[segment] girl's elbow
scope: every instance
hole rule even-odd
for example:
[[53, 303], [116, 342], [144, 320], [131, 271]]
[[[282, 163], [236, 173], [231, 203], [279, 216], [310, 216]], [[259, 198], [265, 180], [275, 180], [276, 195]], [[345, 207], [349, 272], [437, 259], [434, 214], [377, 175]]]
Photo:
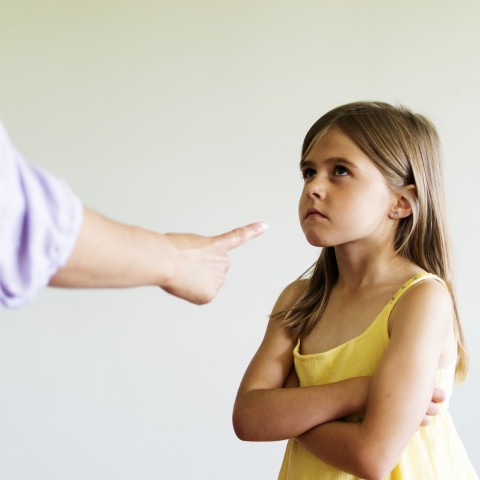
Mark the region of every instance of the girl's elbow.
[[248, 414], [239, 408], [235, 408], [233, 413], [232, 420], [233, 428], [236, 435], [240, 440], [245, 441], [256, 441], [255, 432]]
[[353, 473], [357, 476], [365, 480], [381, 480], [388, 476], [389, 471], [385, 471], [381, 469], [377, 468], [365, 467], [367, 468], [360, 469]]
[[381, 480], [388, 476], [395, 464], [389, 456], [388, 454], [382, 454], [381, 449], [372, 449], [364, 448], [357, 452], [355, 464], [356, 462], [355, 475], [356, 475], [366, 480]]
[[243, 422], [235, 419], [235, 416], [233, 419], [233, 428], [235, 433], [238, 438], [239, 439], [243, 441], [251, 441], [251, 439], [249, 433], [249, 429], [245, 426]]
[[261, 414], [248, 408], [242, 409], [234, 409], [232, 420], [233, 428], [236, 435], [240, 440], [252, 442], [269, 441], [277, 440], [278, 439], [267, 426], [263, 420]]

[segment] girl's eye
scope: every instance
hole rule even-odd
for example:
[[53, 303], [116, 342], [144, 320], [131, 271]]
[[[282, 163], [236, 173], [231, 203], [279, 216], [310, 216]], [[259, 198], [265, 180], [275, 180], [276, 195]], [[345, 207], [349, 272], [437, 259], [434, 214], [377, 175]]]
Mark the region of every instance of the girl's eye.
[[307, 168], [303, 169], [301, 173], [302, 173], [302, 177], [305, 179], [312, 178], [316, 173], [314, 169], [310, 168]]
[[349, 172], [347, 168], [343, 166], [339, 165], [336, 165], [334, 169], [334, 174], [337, 176], [344, 176], [349, 175]]

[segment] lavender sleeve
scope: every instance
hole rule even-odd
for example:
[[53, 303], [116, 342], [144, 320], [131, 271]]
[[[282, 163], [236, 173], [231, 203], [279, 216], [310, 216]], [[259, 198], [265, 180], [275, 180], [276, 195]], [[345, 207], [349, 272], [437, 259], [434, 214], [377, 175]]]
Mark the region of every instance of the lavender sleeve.
[[11, 308], [20, 306], [27, 302], [42, 288], [46, 286], [58, 269], [66, 263], [75, 245], [81, 226], [83, 215], [83, 205], [66, 183], [22, 158], [12, 144], [0, 122], [0, 304]]

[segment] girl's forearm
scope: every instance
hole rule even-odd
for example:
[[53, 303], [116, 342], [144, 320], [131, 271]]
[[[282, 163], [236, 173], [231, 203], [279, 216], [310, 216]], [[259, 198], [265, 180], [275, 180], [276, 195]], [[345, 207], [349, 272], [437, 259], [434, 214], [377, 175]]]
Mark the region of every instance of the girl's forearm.
[[394, 468], [405, 446], [394, 439], [386, 442], [379, 437], [365, 422], [359, 423], [354, 423], [343, 421], [332, 421], [318, 426], [295, 438], [301, 445], [323, 461], [343, 471], [364, 479], [382, 479]]
[[365, 445], [361, 424], [337, 421], [324, 424], [316, 427], [296, 438], [299, 443], [316, 456], [325, 462], [341, 470], [352, 474], [358, 477], [367, 479], [374, 478], [383, 478], [390, 470], [384, 471], [385, 466], [384, 457], [381, 446], [378, 448], [376, 458], [372, 459], [361, 449]]
[[240, 439], [251, 441], [267, 441], [282, 440], [296, 437], [323, 423], [344, 417], [349, 414], [364, 411], [368, 392], [369, 381], [368, 377], [359, 377], [340, 382], [318, 386], [298, 388], [263, 389], [247, 391], [238, 396], [234, 408], [233, 421], [235, 432]]

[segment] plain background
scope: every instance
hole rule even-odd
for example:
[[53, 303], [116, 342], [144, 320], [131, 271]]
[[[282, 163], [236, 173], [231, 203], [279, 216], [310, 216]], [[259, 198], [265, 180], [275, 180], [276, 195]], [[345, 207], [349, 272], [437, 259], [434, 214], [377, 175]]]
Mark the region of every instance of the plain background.
[[165, 1], [131, 0], [0, 0], [0, 115], [22, 155], [66, 179], [86, 204], [113, 218], [161, 231], [191, 231], [212, 235], [259, 219], [271, 224], [268, 234], [231, 253], [232, 267], [225, 285], [215, 302], [202, 308], [190, 305], [153, 288], [118, 291], [45, 291], [23, 310], [0, 312], [0, 478], [12, 480], [189, 479], [276, 479], [285, 443], [241, 443], [231, 428], [231, 410], [240, 379], [262, 337], [270, 309], [282, 289], [314, 262], [318, 252], [306, 243], [299, 228], [296, 209], [302, 183], [298, 171], [299, 151], [305, 132], [319, 116], [334, 106], [354, 100], [379, 100], [404, 104], [434, 120], [445, 145], [447, 198], [454, 246], [460, 308], [472, 356], [469, 380], [455, 388], [451, 410], [464, 443], [478, 471], [480, 467], [477, 433], [480, 429], [478, 284], [479, 184], [480, 80], [478, 23], [480, 4], [476, 1], [368, 1], [196, 0]]

